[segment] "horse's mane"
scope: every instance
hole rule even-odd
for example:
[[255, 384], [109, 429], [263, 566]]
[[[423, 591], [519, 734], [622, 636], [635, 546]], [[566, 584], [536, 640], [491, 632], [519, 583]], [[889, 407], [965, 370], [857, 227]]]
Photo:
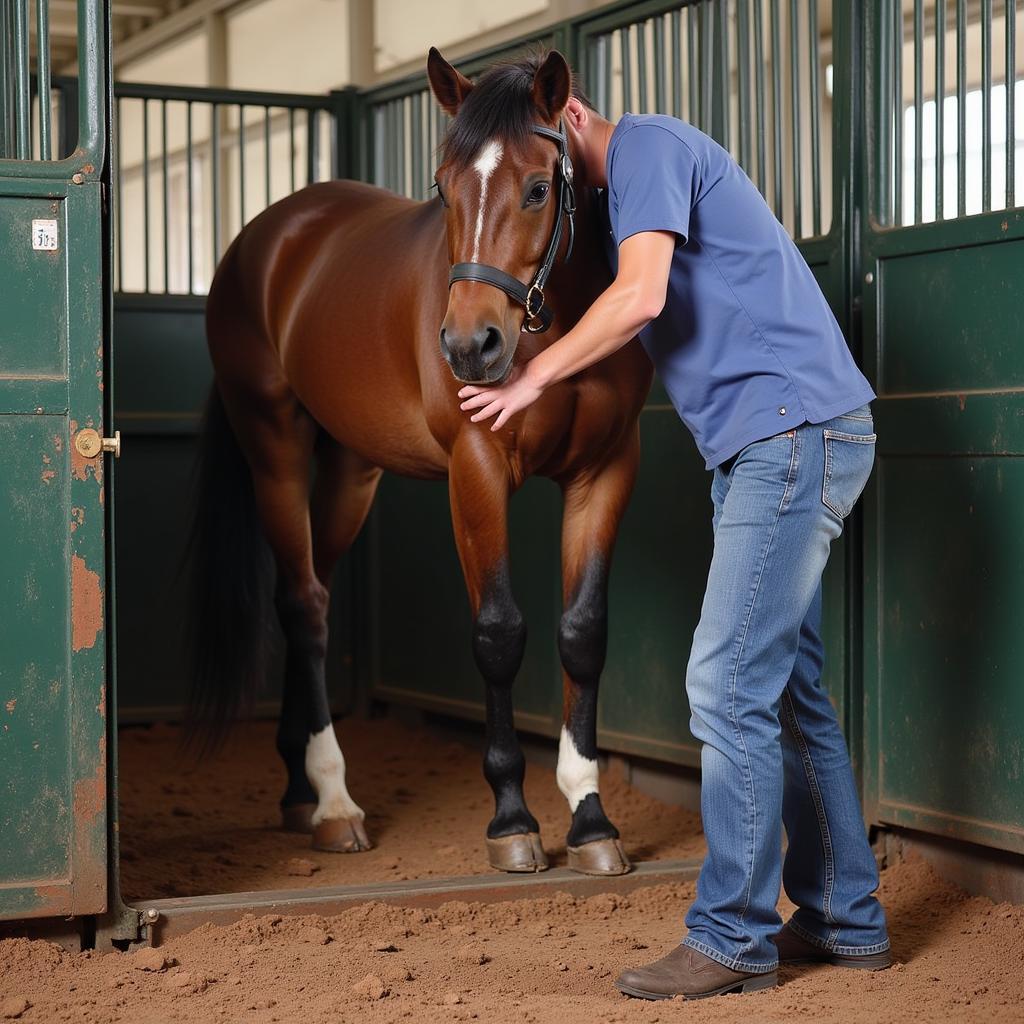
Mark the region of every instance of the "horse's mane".
[[[526, 143], [532, 133], [532, 126], [537, 118], [532, 92], [535, 75], [547, 56], [548, 50], [535, 49], [516, 57], [497, 62], [482, 73], [451, 123], [441, 145], [441, 161], [460, 169], [468, 165], [488, 140], [496, 138], [513, 145]], [[593, 108], [586, 96], [579, 88], [573, 75], [572, 94], [587, 106]]]

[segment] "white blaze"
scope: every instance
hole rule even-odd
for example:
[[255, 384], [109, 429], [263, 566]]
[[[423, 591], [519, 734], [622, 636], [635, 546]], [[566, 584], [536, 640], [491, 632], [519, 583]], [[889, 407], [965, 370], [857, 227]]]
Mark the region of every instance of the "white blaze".
[[345, 762], [332, 724], [328, 724], [323, 730], [310, 736], [307, 743], [305, 759], [305, 767], [307, 776], [318, 795], [318, 804], [311, 821], [316, 825], [325, 819], [356, 818], [363, 821], [364, 813], [352, 799], [348, 793], [345, 781]]
[[473, 165], [480, 177], [481, 187], [472, 258], [472, 262], [477, 262], [479, 258], [480, 243], [483, 229], [484, 213], [489, 180], [501, 158], [503, 150], [501, 143], [495, 140], [490, 140], [481, 149]]
[[598, 765], [596, 760], [583, 757], [578, 751], [567, 729], [563, 726], [561, 732], [556, 777], [558, 787], [569, 802], [570, 810], [574, 813], [582, 800], [589, 794], [598, 792]]

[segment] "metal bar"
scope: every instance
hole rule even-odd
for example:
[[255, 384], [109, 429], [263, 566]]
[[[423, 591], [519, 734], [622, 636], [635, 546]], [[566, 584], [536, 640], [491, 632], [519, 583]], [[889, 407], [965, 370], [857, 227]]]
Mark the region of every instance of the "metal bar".
[[904, 26], [902, 7], [903, 0], [896, 0], [891, 11], [894, 24], [893, 51], [893, 77], [895, 110], [894, 129], [894, 223], [898, 225], [903, 224], [903, 196], [904, 190], [903, 167], [903, 60]]
[[692, 5], [688, 8], [687, 41], [689, 108], [689, 122], [698, 127], [700, 122], [699, 89], [698, 47], [699, 31], [699, 13], [697, 5]]
[[635, 25], [637, 40], [638, 95], [640, 112], [645, 113], [649, 112], [648, 100], [647, 69], [646, 21]]
[[26, 0], [14, 0], [13, 8], [14, 78], [15, 117], [15, 160], [31, 160], [31, 99], [29, 69], [29, 51], [28, 10]]
[[965, 114], [967, 83], [967, 0], [956, 0], [957, 96], [957, 117], [958, 147], [957, 151], [958, 193], [957, 216], [964, 217], [966, 210], [966, 119]]
[[681, 13], [679, 9], [671, 11], [670, 20], [671, 43], [672, 111], [673, 116], [679, 118], [683, 117], [682, 100], [682, 65], [681, 42]]
[[150, 253], [149, 238], [150, 234], [149, 171], [149, 133], [148, 100], [142, 100], [143, 131], [143, 157], [142, 161], [143, 183], [143, 201], [144, 223], [143, 227], [144, 249], [143, 265], [144, 269], [144, 289], [145, 293], [150, 293]]
[[612, 93], [611, 89], [612, 79], [612, 48], [610, 36], [603, 36], [601, 42], [603, 103], [600, 109], [607, 116], [612, 116]]
[[193, 105], [190, 100], [186, 105], [186, 183], [187, 205], [187, 248], [188, 274], [187, 291], [190, 295], [194, 293], [193, 196], [193, 170], [194, 166], [193, 153]]
[[[117, 291], [123, 290], [124, 219], [123, 214], [123, 184], [121, 178], [122, 157], [121, 130], [123, 124], [122, 103], [118, 98], [115, 102], [115, 126], [114, 173], [116, 240], [116, 269]], [[50, 159], [44, 153], [43, 159]], [[40, 0], [45, 4], [48, 0]]]
[[946, 13], [946, 0], [935, 0], [935, 96], [936, 102], [935, 123], [936, 145], [935, 186], [935, 221], [943, 220], [944, 196], [944, 156], [945, 64], [945, 40], [947, 20]]
[[982, 106], [982, 209], [984, 213], [991, 209], [992, 161], [991, 113], [992, 71], [992, 0], [982, 0], [981, 17]]
[[212, 209], [213, 267], [218, 266], [221, 244], [221, 204], [222, 200], [220, 182], [220, 111], [218, 102], [213, 102], [211, 106], [211, 141]]
[[48, 0], [36, 0], [37, 40], [37, 74], [39, 105], [39, 123], [40, 159], [46, 161], [52, 158], [51, 102], [51, 74], [49, 24], [49, 7]]
[[729, 4], [720, 0], [715, 9], [717, 17], [716, 26], [716, 34], [717, 46], [715, 51], [719, 69], [719, 100], [720, 144], [732, 152], [730, 124], [731, 120], [731, 78], [728, 24]]
[[817, 0], [811, 0], [808, 7], [809, 59], [809, 84], [811, 107], [811, 163], [812, 185], [812, 232], [815, 237], [822, 235], [821, 202], [821, 149], [820, 138], [821, 100], [819, 76], [819, 66], [820, 60]]
[[265, 199], [265, 208], [271, 204], [271, 109], [268, 105], [264, 112], [264, 165], [265, 187], [264, 191]]
[[238, 158], [239, 180], [239, 209], [240, 213], [239, 230], [246, 225], [245, 206], [245, 135], [244, 104], [238, 104]]
[[294, 108], [289, 108], [288, 113], [289, 149], [290, 160], [289, 163], [289, 192], [293, 194], [296, 190], [295, 157], [296, 159], [295, 134], [295, 112]]
[[782, 164], [782, 80], [780, 55], [781, 49], [781, 33], [778, 0], [770, 0], [772, 78], [773, 82], [773, 131], [774, 213], [781, 220], [783, 215]]
[[792, 162], [794, 225], [793, 233], [795, 237], [803, 237], [802, 212], [802, 157], [803, 147], [800, 93], [799, 26], [799, 15], [797, 0], [790, 0], [790, 75], [792, 138], [791, 156]]
[[878, 31], [878, 76], [879, 82], [877, 112], [878, 119], [877, 136], [877, 165], [875, 169], [875, 182], [878, 190], [877, 201], [877, 216], [881, 222], [888, 225], [892, 223], [892, 186], [893, 182], [892, 145], [892, 41], [890, 37], [892, 22], [883, 5], [877, 5], [874, 14]]
[[924, 54], [923, 50], [924, 20], [923, 0], [914, 0], [914, 109], [915, 113], [914, 156], [914, 224], [920, 224], [923, 220], [923, 76]]
[[660, 113], [666, 113], [666, 91], [664, 51], [664, 25], [663, 16], [659, 15], [653, 19], [653, 36], [654, 58], [653, 64], [655, 95], [655, 112]]
[[710, 0], [701, 3], [700, 34], [701, 72], [701, 131], [712, 134], [713, 104], [713, 86], [714, 21]]
[[756, 122], [757, 176], [755, 180], [758, 188], [764, 194], [767, 190], [765, 83], [763, 25], [763, 11], [762, 0], [754, 0], [754, 67]]
[[319, 151], [319, 145], [316, 121], [317, 117], [316, 111], [308, 110], [306, 116], [307, 120], [306, 127], [307, 137], [306, 166], [306, 185], [312, 184], [316, 179]]
[[403, 195], [407, 195], [408, 191], [406, 183], [406, 100], [402, 98], [395, 102], [395, 115], [397, 123], [397, 129], [396, 136], [399, 144], [395, 147], [395, 158], [397, 191]]
[[625, 26], [619, 31], [621, 62], [623, 112], [629, 112], [632, 102], [632, 79], [630, 44], [630, 26]]
[[1005, 109], [1006, 119], [1006, 207], [1010, 208], [1016, 205], [1015, 192], [1015, 154], [1016, 142], [1015, 119], [1016, 67], [1016, 0], [1005, 0], [1005, 53], [1006, 105]]
[[737, 0], [737, 81], [738, 99], [737, 106], [738, 128], [738, 145], [739, 163], [749, 174], [750, 170], [750, 127], [749, 104], [749, 0]]
[[322, 94], [280, 93], [263, 91], [199, 87], [143, 83], [130, 83], [114, 82], [114, 96], [137, 99], [167, 99], [171, 101], [192, 101], [215, 103], [226, 106], [241, 104], [248, 106], [268, 106], [297, 109], [326, 110], [330, 108], [330, 98]]
[[416, 93], [411, 97], [410, 112], [410, 132], [411, 152], [410, 157], [412, 168], [412, 196], [418, 199], [423, 198], [425, 185], [422, 152], [422, 124], [420, 111], [421, 103], [421, 94]]
[[162, 233], [163, 255], [163, 272], [164, 286], [163, 290], [165, 294], [169, 292], [169, 225], [170, 221], [169, 206], [168, 157], [167, 101], [163, 100], [161, 104], [161, 173], [162, 195], [162, 215], [163, 229]]

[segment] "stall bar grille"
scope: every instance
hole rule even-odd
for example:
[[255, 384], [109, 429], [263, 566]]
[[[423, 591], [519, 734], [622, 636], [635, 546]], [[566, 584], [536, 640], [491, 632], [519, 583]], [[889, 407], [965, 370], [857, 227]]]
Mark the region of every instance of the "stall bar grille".
[[115, 289], [120, 293], [205, 294], [219, 258], [243, 225], [272, 203], [306, 185], [338, 176], [335, 122], [329, 97], [119, 84], [115, 88], [117, 134], [115, 150]]
[[1016, 44], [1024, 19], [1024, 4], [1017, 0], [888, 0], [876, 6], [874, 29], [880, 73], [876, 102], [880, 136], [875, 150], [877, 187], [872, 208], [882, 226], [905, 226], [952, 219], [1018, 206], [1024, 191], [1024, 62]]

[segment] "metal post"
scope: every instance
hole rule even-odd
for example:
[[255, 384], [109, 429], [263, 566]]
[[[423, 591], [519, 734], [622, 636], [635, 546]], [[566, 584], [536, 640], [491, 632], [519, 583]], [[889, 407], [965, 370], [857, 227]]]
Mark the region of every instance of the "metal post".
[[923, 219], [923, 78], [924, 53], [923, 49], [924, 19], [923, 0], [914, 0], [914, 109], [915, 113], [914, 136], [915, 157], [914, 162], [914, 224], [920, 224]]
[[946, 14], [946, 0], [935, 0], [935, 93], [936, 103], [935, 122], [936, 144], [935, 189], [935, 221], [943, 220], [944, 215], [944, 164], [945, 58], [945, 41], [947, 21]]
[[37, 68], [39, 111], [40, 159], [47, 161], [52, 158], [51, 129], [51, 74], [48, 5], [48, 0], [36, 0], [37, 34]]

